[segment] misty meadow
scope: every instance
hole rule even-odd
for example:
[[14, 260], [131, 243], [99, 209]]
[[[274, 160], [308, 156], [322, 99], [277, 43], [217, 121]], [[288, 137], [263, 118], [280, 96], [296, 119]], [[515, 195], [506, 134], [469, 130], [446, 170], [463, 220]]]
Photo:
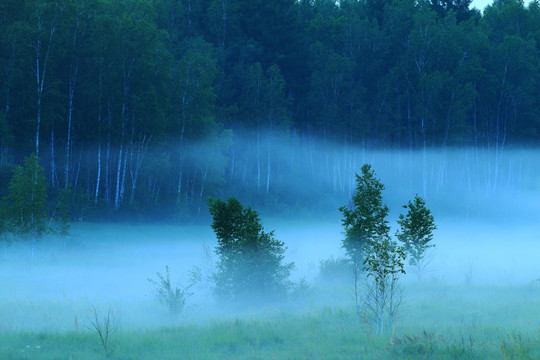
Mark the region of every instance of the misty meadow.
[[537, 218], [540, 210], [540, 96], [540, 5], [537, 1], [497, 0], [483, 9], [475, 9], [469, 1], [423, 0], [345, 1], [144, 0], [3, 0], [0, 4], [0, 359], [535, 359], [540, 357], [540, 224]]
[[[483, 166], [470, 173], [464, 160], [475, 151], [457, 150], [451, 154], [400, 151], [362, 153], [385, 188], [381, 193], [384, 204], [388, 204], [389, 239], [398, 243], [399, 215], [407, 214], [406, 204], [425, 189], [426, 206], [431, 210], [436, 228], [426, 255], [427, 262], [421, 277], [407, 259], [403, 262], [405, 274], [399, 274], [400, 305], [389, 326], [379, 329], [366, 297], [369, 281], [364, 270], [355, 273], [343, 241], [347, 237], [341, 211], [329, 205], [327, 214], [276, 217], [262, 213], [258, 217], [264, 233], [283, 243], [282, 265], [294, 264], [281, 279], [283, 287], [268, 287], [262, 299], [259, 285], [266, 279], [243, 286], [257, 272], [258, 260], [236, 274], [237, 283], [223, 285], [224, 278], [216, 277], [224, 258], [220, 256], [218, 234], [230, 234], [241, 230], [213, 231], [229, 224], [250, 224], [234, 221], [218, 227], [212, 219], [195, 224], [96, 223], [72, 220], [68, 235], [43, 234], [35, 245], [28, 235], [4, 233], [0, 269], [1, 302], [0, 350], [3, 359], [61, 358], [86, 359], [115, 358], [349, 358], [503, 358], [534, 359], [540, 350], [538, 332], [540, 289], [536, 212], [538, 208], [536, 151], [507, 151], [498, 164], [497, 186], [487, 156], [480, 159]], [[226, 210], [221, 216], [249, 211], [239, 203], [214, 198], [213, 204]], [[352, 195], [359, 191], [354, 171], [342, 175], [352, 183]], [[316, 186], [306, 171], [306, 188]], [[352, 197], [341, 205], [354, 210]], [[293, 181], [286, 189], [295, 192], [297, 184]], [[218, 285], [230, 293], [215, 292]], [[434, 179], [443, 178], [438, 186]]]

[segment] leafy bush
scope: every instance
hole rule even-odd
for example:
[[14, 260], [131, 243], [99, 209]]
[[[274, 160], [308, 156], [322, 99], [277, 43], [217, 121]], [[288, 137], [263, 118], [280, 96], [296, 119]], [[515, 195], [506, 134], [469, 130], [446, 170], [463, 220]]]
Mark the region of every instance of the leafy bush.
[[320, 260], [319, 265], [319, 273], [318, 280], [323, 282], [330, 283], [338, 282], [349, 281], [351, 276], [351, 265], [347, 258], [339, 257], [335, 258], [332, 256], [328, 258]]
[[209, 208], [213, 221], [211, 226], [215, 233], [218, 241], [216, 250], [219, 260], [214, 278], [215, 282], [215, 294], [221, 299], [237, 303], [255, 300], [265, 302], [281, 298], [290, 287], [289, 274], [294, 267], [294, 263], [283, 263], [286, 248], [283, 242], [274, 238], [274, 232], [265, 232], [256, 211], [249, 207], [245, 208], [236, 198], [232, 197], [225, 201], [218, 199], [210, 199]]

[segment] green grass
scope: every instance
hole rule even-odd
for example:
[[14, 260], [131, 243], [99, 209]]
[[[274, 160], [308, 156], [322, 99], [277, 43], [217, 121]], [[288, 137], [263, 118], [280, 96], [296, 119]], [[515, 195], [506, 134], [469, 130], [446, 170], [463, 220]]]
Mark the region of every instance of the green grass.
[[95, 333], [81, 323], [79, 329], [47, 331], [5, 330], [0, 331], [0, 360], [47, 359], [290, 359], [540, 359], [540, 289], [531, 286], [479, 287], [440, 285], [408, 285], [402, 313], [391, 333], [383, 336], [374, 335], [368, 321], [356, 325], [351, 308], [342, 304], [331, 307], [321, 305], [301, 311], [270, 309], [226, 315], [207, 316], [204, 320], [197, 321], [197, 312], [184, 315], [175, 326], [154, 324], [146, 328], [131, 329], [121, 323], [112, 334], [109, 348], [111, 352], [108, 357]]
[[[540, 355], [540, 344], [537, 334], [514, 332], [489, 328], [451, 327], [438, 331], [428, 330], [399, 332], [386, 336], [373, 336], [365, 326], [353, 324], [341, 314], [329, 313], [312, 316], [285, 315], [268, 320], [234, 320], [202, 326], [192, 325], [143, 331], [121, 331], [114, 333], [110, 347], [112, 351], [110, 359], [362, 359], [538, 359]], [[93, 333], [73, 331], [64, 333], [28, 332], [1, 333], [0, 344], [0, 358], [7, 360], [12, 359], [101, 359], [108, 357]]]
[[[176, 270], [175, 280], [182, 281], [182, 263], [197, 256], [201, 243], [209, 240], [199, 228], [104, 226], [83, 223], [74, 225], [74, 237], [40, 249], [39, 257], [32, 262], [27, 260], [27, 247], [9, 249], [7, 259], [0, 260], [0, 360], [44, 359], [49, 360], [104, 359], [120, 360], [157, 359], [415, 359], [540, 359], [540, 281], [534, 281], [536, 264], [531, 275], [521, 274], [519, 283], [503, 285], [482, 283], [482, 278], [467, 287], [463, 274], [467, 268], [456, 266], [436, 274], [454, 274], [450, 281], [432, 279], [420, 285], [409, 275], [404, 276], [405, 293], [402, 309], [393, 329], [383, 337], [375, 335], [367, 317], [361, 324], [356, 325], [349, 283], [332, 280], [317, 283], [293, 304], [282, 307], [249, 308], [234, 312], [220, 312], [200, 293], [189, 299], [184, 312], [177, 318], [171, 318], [164, 307], [155, 299], [154, 287], [145, 280], [168, 264]], [[117, 322], [106, 353], [90, 325], [92, 306], [99, 308], [101, 317], [111, 306]], [[144, 245], [161, 238], [167, 241], [152, 248]], [[190, 245], [190, 252], [175, 245], [180, 243]], [[448, 259], [442, 245], [440, 258]], [[527, 248], [532, 258], [536, 249]]]

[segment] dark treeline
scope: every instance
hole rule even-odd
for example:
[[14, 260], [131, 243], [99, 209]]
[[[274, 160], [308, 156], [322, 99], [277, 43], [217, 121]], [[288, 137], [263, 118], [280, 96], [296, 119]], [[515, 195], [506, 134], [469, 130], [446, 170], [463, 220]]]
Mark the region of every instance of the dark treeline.
[[[344, 169], [361, 166], [347, 148], [395, 148], [420, 149], [464, 146], [499, 151], [516, 144], [536, 144], [540, 138], [540, 3], [536, 0], [526, 6], [519, 0], [496, 0], [481, 13], [466, 0], [345, 0], [340, 2], [322, 0], [3, 0], [0, 4], [0, 157], [2, 185], [8, 183], [14, 165], [36, 152], [45, 167], [51, 195], [70, 185], [74, 188], [75, 217], [101, 218], [117, 213], [127, 214], [157, 211], [158, 217], [176, 218], [196, 214], [206, 208], [207, 196], [238, 195], [255, 206], [281, 204], [285, 195], [280, 186], [317, 162], [324, 167], [327, 189], [350, 192], [352, 180], [343, 178]], [[315, 152], [317, 145], [339, 144], [342, 165], [331, 162], [335, 155]], [[308, 206], [309, 195], [288, 198], [289, 206]]]

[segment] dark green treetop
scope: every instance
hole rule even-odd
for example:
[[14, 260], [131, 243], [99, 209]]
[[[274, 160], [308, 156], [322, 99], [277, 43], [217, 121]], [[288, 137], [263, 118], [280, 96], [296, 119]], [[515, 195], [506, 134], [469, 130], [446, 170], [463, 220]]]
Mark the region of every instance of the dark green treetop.
[[223, 300], [240, 301], [247, 301], [251, 299], [259, 301], [266, 301], [274, 299], [283, 294], [289, 286], [288, 278], [291, 271], [294, 267], [294, 263], [283, 263], [286, 248], [283, 242], [274, 238], [274, 230], [268, 233], [264, 232], [257, 213], [249, 207], [245, 208], [236, 198], [232, 197], [225, 201], [218, 199], [209, 199], [209, 209], [213, 219], [211, 226], [215, 233], [218, 241], [216, 252], [219, 257], [215, 277], [215, 294]]
[[3, 200], [3, 205], [6, 216], [8, 231], [24, 235], [28, 235], [34, 238], [39, 237], [48, 231], [48, 227], [47, 222], [48, 218], [47, 209], [45, 204], [47, 197], [47, 184], [44, 173], [44, 169], [40, 164], [40, 159], [34, 154], [26, 158], [24, 162], [24, 166], [17, 166], [13, 176], [9, 184], [9, 193]]
[[390, 228], [386, 219], [389, 212], [388, 207], [382, 203], [382, 193], [384, 186], [376, 177], [374, 172], [369, 164], [362, 165], [361, 175], [356, 174], [356, 190], [352, 200], [352, 206], [339, 208], [343, 215], [342, 224], [345, 229], [345, 238], [342, 245], [353, 260], [360, 260], [364, 251], [364, 247], [380, 238], [387, 236]]
[[396, 235], [398, 239], [402, 242], [405, 249], [409, 257], [409, 263], [413, 266], [417, 266], [421, 264], [427, 250], [435, 245], [431, 243], [433, 239], [433, 232], [437, 227], [434, 222], [434, 218], [429, 209], [425, 207], [425, 202], [420, 196], [416, 195], [413, 201], [410, 201], [402, 207], [409, 210], [406, 215], [400, 214], [399, 218], [397, 222], [400, 227]]

